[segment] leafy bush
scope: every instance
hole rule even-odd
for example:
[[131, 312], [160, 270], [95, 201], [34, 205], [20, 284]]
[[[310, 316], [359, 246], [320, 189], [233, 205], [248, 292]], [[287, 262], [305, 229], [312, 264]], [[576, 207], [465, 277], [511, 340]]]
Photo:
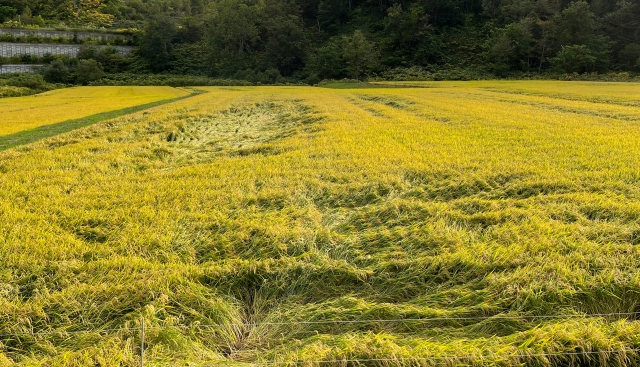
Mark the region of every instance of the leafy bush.
[[377, 66], [379, 61], [377, 52], [373, 43], [368, 41], [365, 36], [360, 30], [356, 30], [352, 36], [343, 36], [343, 57], [350, 70], [358, 81], [361, 74], [365, 74]]
[[41, 75], [37, 74], [23, 73], [19, 73], [17, 74], [13, 74], [3, 75], [0, 81], [0, 85], [19, 87], [26, 88], [39, 91], [44, 91], [53, 89], [54, 87], [46, 82]]
[[594, 65], [596, 61], [596, 58], [588, 47], [584, 45], [574, 45], [563, 47], [562, 49], [555, 58], [551, 59], [551, 64], [557, 69], [569, 73], [584, 72], [593, 70]]
[[557, 75], [548, 79], [555, 79], [569, 81], [590, 81], [613, 82], [640, 82], [640, 76], [636, 75], [635, 76], [627, 72], [623, 72], [615, 73], [613, 72], [611, 73], [600, 74], [596, 73], [592, 73], [576, 74], [578, 73]]
[[9, 6], [3, 6], [5, 5], [1, 6], [0, 7], [0, 22], [4, 22], [5, 20], [10, 19], [17, 14], [17, 9], [14, 8]]
[[157, 86], [171, 86], [175, 87], [190, 86], [246, 86], [253, 85], [251, 82], [243, 80], [221, 79], [215, 79], [203, 76], [169, 75], [165, 74], [157, 75], [123, 74], [111, 74], [91, 83], [91, 85], [129, 85], [148, 86], [152, 85]]
[[44, 80], [43, 76], [39, 74], [23, 73], [19, 73], [15, 74], [10, 74], [0, 75], [0, 98], [7, 97], [14, 97], [30, 95], [62, 87], [62, 85], [48, 83]]
[[28, 95], [33, 94], [33, 90], [29, 89], [29, 88], [10, 86], [0, 86], [0, 98], [9, 97], [15, 97], [24, 96]]
[[620, 62], [627, 68], [631, 69], [640, 67], [640, 44], [632, 43], [627, 45], [620, 51], [619, 56]]
[[94, 45], [84, 44], [82, 45], [81, 45], [76, 56], [77, 60], [84, 60], [95, 59], [98, 51], [96, 47]]
[[95, 58], [104, 68], [105, 72], [117, 72], [123, 68], [128, 63], [128, 59], [124, 56], [118, 53], [114, 47], [109, 46], [99, 49], [95, 54]]
[[50, 83], [67, 83], [69, 76], [69, 70], [61, 60], [55, 60], [48, 66], [44, 68], [43, 75], [44, 80]]
[[86, 85], [96, 80], [101, 79], [105, 75], [101, 64], [95, 60], [91, 59], [86, 60], [79, 60], [78, 63], [75, 74], [76, 78], [76, 83]]
[[403, 68], [395, 68], [382, 72], [378, 78], [372, 78], [375, 80], [400, 81], [426, 81], [449, 80], [482, 80], [495, 79], [496, 76], [480, 68], [458, 69], [459, 68], [448, 69], [429, 70], [425, 68], [414, 66], [415, 67]]

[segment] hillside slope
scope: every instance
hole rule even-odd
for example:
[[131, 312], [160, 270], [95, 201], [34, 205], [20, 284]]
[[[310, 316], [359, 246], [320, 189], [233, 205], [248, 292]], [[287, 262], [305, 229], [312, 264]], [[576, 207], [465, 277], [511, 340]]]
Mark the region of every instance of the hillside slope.
[[324, 79], [357, 78], [374, 75], [399, 79], [469, 80], [494, 76], [529, 77], [536, 75], [554, 76], [575, 73], [640, 72], [640, 0], [611, 1], [595, 0], [408, 0], [404, 1], [334, 0], [90, 0], [67, 1], [53, 0], [4, 0], [0, 6], [0, 27], [55, 27], [124, 30], [135, 35], [134, 43], [140, 47], [138, 56], [128, 62], [119, 59], [115, 66], [103, 61], [105, 68], [136, 73], [146, 72], [203, 75], [272, 83], [294, 80], [315, 84]]

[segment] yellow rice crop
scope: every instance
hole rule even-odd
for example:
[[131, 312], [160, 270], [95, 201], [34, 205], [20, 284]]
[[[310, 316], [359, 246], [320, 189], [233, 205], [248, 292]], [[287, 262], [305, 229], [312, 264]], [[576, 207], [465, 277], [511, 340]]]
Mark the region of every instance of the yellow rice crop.
[[513, 94], [548, 96], [565, 100], [581, 100], [593, 102], [624, 104], [638, 106], [640, 105], [640, 85], [635, 83], [575, 82], [553, 81], [534, 81], [492, 81], [416, 82], [381, 82], [381, 84], [391, 84], [407, 86], [416, 86], [427, 87], [431, 86], [470, 89], [483, 89]]
[[0, 154], [0, 335], [0, 364], [62, 366], [138, 366], [140, 316], [146, 318], [147, 366], [232, 364], [237, 365], [265, 362], [304, 366], [356, 365], [346, 360], [364, 360], [367, 366], [450, 366], [589, 365], [632, 366], [640, 363], [640, 271], [640, 109], [626, 102], [636, 100], [638, 85], [620, 83], [621, 93], [606, 84], [600, 93], [589, 83], [430, 83], [430, 88], [391, 88], [340, 90], [294, 87], [205, 88], [208, 93], [103, 123]]
[[38, 95], [0, 99], [0, 136], [72, 119], [88, 116], [93, 114], [125, 108], [161, 100], [179, 97], [190, 94], [185, 90], [168, 87], [77, 87], [51, 91]]

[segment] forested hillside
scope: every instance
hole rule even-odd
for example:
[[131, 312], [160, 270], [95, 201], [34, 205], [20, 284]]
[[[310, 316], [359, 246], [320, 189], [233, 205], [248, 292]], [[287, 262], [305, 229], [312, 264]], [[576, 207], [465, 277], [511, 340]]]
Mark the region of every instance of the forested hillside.
[[239, 78], [257, 82], [288, 78], [313, 82], [326, 78], [361, 77], [365, 75], [395, 76], [447, 70], [462, 73], [489, 74], [500, 76], [521, 75], [525, 73], [584, 73], [616, 71], [640, 72], [640, 0], [596, 0], [586, 1], [552, 0], [147, 0], [31, 0], [1, 0], [0, 16], [6, 25], [15, 25], [19, 15], [23, 24], [132, 28], [140, 29], [138, 40], [140, 49], [126, 67], [132, 72], [162, 72]]

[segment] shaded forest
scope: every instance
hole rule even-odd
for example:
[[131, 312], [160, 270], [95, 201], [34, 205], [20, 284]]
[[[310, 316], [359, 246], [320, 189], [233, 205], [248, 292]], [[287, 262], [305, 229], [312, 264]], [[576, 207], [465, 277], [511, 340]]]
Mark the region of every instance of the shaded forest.
[[166, 73], [242, 79], [257, 82], [300, 80], [314, 83], [322, 79], [355, 78], [426, 73], [441, 70], [508, 76], [551, 73], [603, 73], [613, 71], [640, 72], [640, 0], [602, 0], [580, 1], [558, 0], [215, 0], [172, 0], [158, 1], [124, 0], [1, 0], [0, 19], [6, 24], [17, 21], [43, 25], [63, 22], [67, 25], [138, 29], [135, 42], [139, 47], [134, 56], [118, 63], [118, 70], [133, 73]]

